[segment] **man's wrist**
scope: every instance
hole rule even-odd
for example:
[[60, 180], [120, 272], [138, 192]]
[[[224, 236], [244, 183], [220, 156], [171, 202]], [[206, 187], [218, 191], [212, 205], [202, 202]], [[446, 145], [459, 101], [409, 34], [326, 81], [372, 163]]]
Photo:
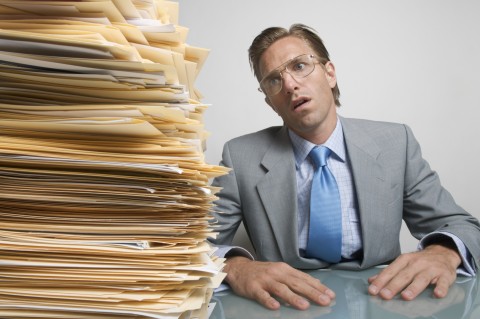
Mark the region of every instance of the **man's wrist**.
[[460, 265], [457, 269], [457, 274], [465, 276], [475, 276], [476, 272], [475, 263], [470, 253], [463, 242], [455, 235], [451, 233], [447, 232], [437, 231], [439, 232], [434, 232], [427, 235], [419, 241], [418, 249], [421, 250], [425, 249], [426, 247], [434, 244], [438, 244], [446, 247], [450, 247], [454, 250], [459, 253], [462, 260]]
[[224, 279], [226, 283], [229, 283], [236, 278], [237, 274], [237, 273], [236, 269], [240, 269], [237, 267], [242, 267], [242, 264], [252, 262], [252, 260], [244, 256], [232, 256], [227, 258], [225, 262], [225, 266], [223, 270], [227, 275]]
[[433, 243], [424, 248], [426, 249], [424, 250], [429, 250], [436, 253], [441, 254], [448, 254], [449, 258], [446, 258], [446, 261], [450, 262], [453, 268], [456, 269], [462, 264], [462, 259], [460, 254], [453, 240], [451, 240], [452, 244], [447, 241], [440, 243]]

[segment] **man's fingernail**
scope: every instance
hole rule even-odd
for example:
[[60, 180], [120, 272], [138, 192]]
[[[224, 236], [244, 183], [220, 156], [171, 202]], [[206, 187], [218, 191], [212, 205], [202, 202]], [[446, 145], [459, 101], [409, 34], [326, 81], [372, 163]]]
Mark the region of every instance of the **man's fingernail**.
[[275, 309], [276, 309], [281, 305], [277, 302], [279, 301], [273, 300], [268, 304], [270, 304], [270, 308]]
[[435, 292], [437, 297], [442, 298], [446, 295], [445, 294], [444, 291], [440, 289], [436, 289]]
[[378, 292], [378, 288], [374, 285], [370, 285], [369, 289], [368, 289], [370, 294], [376, 295]]
[[388, 289], [385, 288], [381, 290], [381, 293], [382, 297], [390, 299], [392, 296], [392, 292]]
[[412, 291], [408, 290], [405, 290], [402, 294], [404, 298], [408, 299], [409, 300], [413, 299], [413, 295]]
[[334, 297], [335, 299], [335, 292], [329, 289], [327, 289], [326, 291], [325, 289], [325, 294], [329, 297], [333, 299]]
[[331, 300], [327, 295], [321, 294], [319, 297], [319, 301], [322, 303], [327, 304], [331, 302]]
[[304, 299], [300, 299], [298, 302], [298, 304], [302, 307], [306, 307], [310, 304]]

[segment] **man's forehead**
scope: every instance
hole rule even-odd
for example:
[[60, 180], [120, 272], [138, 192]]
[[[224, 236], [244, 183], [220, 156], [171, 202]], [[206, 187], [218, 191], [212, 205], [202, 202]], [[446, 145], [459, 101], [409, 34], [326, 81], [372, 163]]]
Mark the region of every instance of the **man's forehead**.
[[276, 41], [267, 48], [260, 58], [259, 63], [259, 68], [262, 77], [276, 69], [282, 66], [290, 60], [300, 55], [305, 54], [311, 54], [314, 52], [305, 40], [298, 37], [292, 36], [287, 36], [289, 37], [282, 38]]

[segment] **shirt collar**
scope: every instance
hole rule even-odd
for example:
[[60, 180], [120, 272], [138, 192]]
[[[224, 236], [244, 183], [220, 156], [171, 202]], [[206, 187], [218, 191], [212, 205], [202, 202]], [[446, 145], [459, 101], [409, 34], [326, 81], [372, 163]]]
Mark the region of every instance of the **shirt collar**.
[[[318, 145], [328, 147], [337, 158], [343, 162], [345, 162], [346, 158], [346, 154], [345, 145], [343, 134], [343, 130], [341, 122], [337, 116], [337, 121], [335, 129], [325, 143]], [[301, 137], [289, 129], [288, 132], [292, 143], [295, 156], [296, 163], [297, 169], [303, 162], [308, 156], [311, 150], [317, 145], [306, 140]]]

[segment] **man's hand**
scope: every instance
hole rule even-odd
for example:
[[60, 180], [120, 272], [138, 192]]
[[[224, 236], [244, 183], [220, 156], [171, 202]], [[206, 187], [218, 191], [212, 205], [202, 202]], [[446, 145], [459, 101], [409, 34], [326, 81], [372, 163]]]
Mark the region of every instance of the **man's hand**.
[[226, 266], [224, 270], [227, 274], [226, 281], [231, 287], [236, 294], [255, 300], [267, 308], [273, 310], [280, 308], [280, 303], [274, 297], [278, 298], [298, 309], [303, 310], [309, 307], [309, 300], [323, 306], [328, 306], [335, 297], [335, 293], [322, 284], [319, 280], [301, 271], [295, 269], [285, 263], [277, 262], [263, 262], [253, 261], [247, 258], [238, 256], [228, 258], [226, 262]]
[[438, 298], [442, 298], [446, 296], [450, 287], [454, 282], [456, 278], [456, 271], [461, 262], [461, 257], [455, 249], [440, 245], [431, 245], [420, 251], [401, 255], [391, 264], [383, 270], [379, 274], [369, 278], [370, 285], [368, 290], [371, 295], [378, 295], [382, 298], [388, 300], [392, 299], [396, 294], [401, 293], [401, 297], [405, 300], [412, 300], [415, 298], [431, 284], [435, 285], [434, 292], [434, 296]]

